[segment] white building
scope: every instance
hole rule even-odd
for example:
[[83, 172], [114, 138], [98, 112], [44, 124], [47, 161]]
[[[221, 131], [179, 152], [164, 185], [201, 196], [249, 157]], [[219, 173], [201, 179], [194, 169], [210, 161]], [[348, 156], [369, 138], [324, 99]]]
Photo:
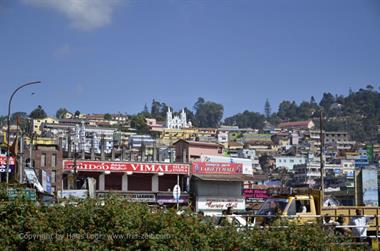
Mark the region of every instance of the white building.
[[187, 122], [186, 114], [183, 108], [180, 116], [173, 116], [172, 112], [171, 111], [169, 107], [167, 113], [166, 118], [166, 128], [171, 129], [175, 129], [188, 128], [192, 126], [191, 123], [192, 122]]
[[288, 171], [293, 172], [294, 170], [294, 165], [301, 165], [306, 163], [306, 158], [302, 156], [276, 156], [275, 159], [276, 168], [286, 168], [287, 170]]

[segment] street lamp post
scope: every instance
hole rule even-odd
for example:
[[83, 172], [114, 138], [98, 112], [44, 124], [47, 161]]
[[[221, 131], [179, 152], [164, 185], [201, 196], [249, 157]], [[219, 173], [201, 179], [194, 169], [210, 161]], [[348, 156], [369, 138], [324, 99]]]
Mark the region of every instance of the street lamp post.
[[7, 148], [6, 167], [6, 182], [8, 185], [9, 181], [9, 166], [10, 148], [9, 136], [10, 132], [10, 119], [11, 103], [13, 98], [17, 91], [29, 85], [38, 84], [42, 82], [40, 81], [32, 81], [34, 82], [29, 82], [20, 86], [16, 88], [10, 97], [8, 105], [7, 125], [7, 133], [6, 137], [7, 141]]

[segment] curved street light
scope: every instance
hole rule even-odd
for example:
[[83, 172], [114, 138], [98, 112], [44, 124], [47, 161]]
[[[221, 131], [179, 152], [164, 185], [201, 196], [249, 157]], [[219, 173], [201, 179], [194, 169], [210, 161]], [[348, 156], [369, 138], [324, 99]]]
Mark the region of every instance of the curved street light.
[[6, 137], [7, 141], [7, 148], [6, 167], [6, 182], [8, 185], [9, 181], [9, 166], [10, 148], [9, 136], [10, 132], [10, 119], [11, 103], [13, 98], [17, 91], [29, 85], [38, 84], [42, 82], [40, 81], [32, 81], [34, 82], [29, 82], [20, 86], [16, 88], [10, 97], [8, 105], [7, 125], [7, 133]]

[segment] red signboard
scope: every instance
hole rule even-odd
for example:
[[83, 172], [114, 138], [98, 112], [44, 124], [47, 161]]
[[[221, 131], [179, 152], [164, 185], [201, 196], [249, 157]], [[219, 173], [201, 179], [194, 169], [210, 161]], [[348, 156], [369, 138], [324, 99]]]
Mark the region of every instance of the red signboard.
[[236, 163], [231, 163], [211, 162], [193, 162], [192, 165], [192, 173], [195, 174], [242, 174], [242, 164]]
[[[0, 156], [0, 165], [6, 165], [6, 156]], [[15, 159], [14, 157], [10, 157], [9, 160], [9, 165], [15, 165]]]
[[[149, 173], [179, 174], [189, 174], [189, 165], [185, 164], [157, 163], [140, 163], [118, 162], [92, 161], [82, 161], [78, 160], [76, 163], [76, 167], [78, 171], [112, 171], [116, 172]], [[74, 170], [74, 164], [73, 160], [64, 160], [63, 164], [64, 166], [64, 170]]]
[[245, 199], [249, 199], [253, 198], [258, 199], [265, 199], [270, 197], [268, 191], [269, 190], [253, 189], [244, 189], [243, 191], [243, 195]]

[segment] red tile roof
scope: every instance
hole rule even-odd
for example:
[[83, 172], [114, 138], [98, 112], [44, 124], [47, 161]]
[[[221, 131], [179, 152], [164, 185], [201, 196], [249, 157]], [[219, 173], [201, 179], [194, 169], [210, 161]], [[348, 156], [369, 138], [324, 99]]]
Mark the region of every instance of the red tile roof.
[[286, 122], [280, 123], [279, 126], [280, 128], [293, 127], [307, 127], [312, 120], [308, 120], [306, 121], [302, 121]]

